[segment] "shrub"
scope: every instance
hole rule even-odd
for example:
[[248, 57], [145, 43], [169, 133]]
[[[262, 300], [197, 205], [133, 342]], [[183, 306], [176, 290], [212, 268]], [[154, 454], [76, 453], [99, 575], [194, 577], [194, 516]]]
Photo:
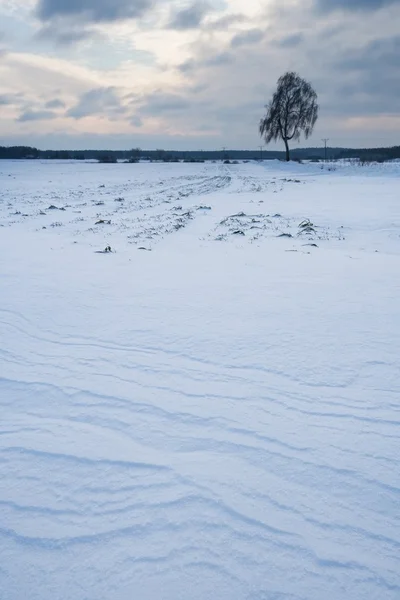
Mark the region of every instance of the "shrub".
[[98, 158], [98, 162], [103, 164], [116, 163], [117, 163], [117, 159], [115, 156], [111, 155], [103, 155]]

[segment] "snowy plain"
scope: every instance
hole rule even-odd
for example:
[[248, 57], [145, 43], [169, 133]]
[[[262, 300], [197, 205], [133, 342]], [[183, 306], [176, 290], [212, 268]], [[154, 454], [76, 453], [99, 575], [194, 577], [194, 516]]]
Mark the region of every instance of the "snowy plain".
[[0, 172], [0, 599], [7, 600], [396, 600], [400, 597], [400, 163], [366, 166], [281, 163], [104, 165], [81, 162], [1, 161]]

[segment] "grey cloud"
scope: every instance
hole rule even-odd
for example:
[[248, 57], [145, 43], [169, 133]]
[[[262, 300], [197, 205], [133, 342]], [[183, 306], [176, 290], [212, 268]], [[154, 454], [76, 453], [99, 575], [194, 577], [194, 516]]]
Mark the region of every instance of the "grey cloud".
[[139, 128], [143, 126], [143, 121], [139, 116], [135, 116], [131, 118], [131, 124], [134, 126]]
[[205, 92], [208, 88], [209, 87], [207, 84], [201, 83], [203, 84], [199, 84], [189, 87], [187, 87], [186, 90], [189, 94], [194, 94], [196, 95], [200, 93]]
[[57, 22], [45, 25], [40, 29], [36, 37], [42, 40], [50, 40], [54, 41], [61, 46], [67, 46], [90, 38], [99, 37], [99, 33], [81, 25], [72, 23], [65, 23], [59, 20], [55, 21]]
[[47, 110], [39, 111], [32, 111], [28, 110], [19, 116], [17, 120], [19, 122], [24, 122], [44, 120], [51, 120], [57, 118], [57, 114], [51, 111], [45, 111]]
[[182, 63], [178, 66], [178, 69], [183, 73], [189, 73], [195, 70], [197, 66], [198, 63], [194, 60], [190, 59]]
[[46, 22], [61, 18], [79, 19], [87, 23], [93, 23], [110, 22], [125, 19], [134, 18], [138, 18], [144, 15], [153, 5], [153, 0], [39, 0], [36, 11], [37, 16], [41, 21]]
[[400, 53], [400, 35], [389, 38], [382, 38], [374, 40], [368, 44], [363, 49], [353, 51], [350, 56], [347, 56], [339, 62], [340, 67], [344, 69], [354, 69], [369, 70], [374, 67], [384, 71], [389, 67], [393, 67], [397, 68], [399, 79], [400, 77], [399, 59]]
[[318, 29], [315, 33], [316, 37], [323, 42], [327, 41], [328, 39], [341, 34], [343, 30], [343, 23], [337, 23], [332, 25], [328, 24]]
[[178, 66], [179, 70], [183, 73], [192, 73], [201, 68], [208, 67], [216, 67], [230, 64], [234, 62], [234, 57], [228, 52], [221, 52], [206, 58], [199, 60], [190, 59]]
[[183, 30], [195, 29], [199, 27], [207, 14], [211, 9], [207, 3], [203, 2], [195, 2], [190, 6], [175, 13], [174, 13], [168, 26], [170, 29]]
[[202, 64], [209, 67], [212, 66], [219, 66], [229, 64], [231, 64], [234, 60], [232, 55], [228, 52], [221, 52], [204, 60]]
[[323, 11], [332, 11], [338, 9], [344, 9], [350, 11], [355, 11], [359, 10], [364, 11], [373, 11], [394, 4], [400, 4], [400, 0], [316, 0], [318, 8]]
[[253, 115], [257, 115], [262, 112], [262, 108], [260, 108], [260, 103], [256, 101], [249, 101], [236, 104], [232, 106], [228, 106], [226, 105], [222, 107], [213, 108], [211, 112], [217, 118], [218, 122], [223, 122], [231, 124], [233, 120], [240, 119], [244, 120], [251, 119]]
[[4, 44], [6, 40], [6, 34], [2, 31], [0, 31], [0, 58], [7, 55], [8, 52], [6, 46], [5, 48]]
[[248, 17], [242, 14], [229, 14], [209, 22], [204, 26], [208, 30], [216, 31], [225, 30], [229, 29], [232, 25], [239, 23], [243, 23], [248, 21]]
[[398, 98], [400, 94], [400, 69], [399, 65], [400, 45], [400, 36], [374, 40], [361, 49], [352, 51], [350, 58], [347, 54], [335, 63], [334, 67], [343, 75], [348, 74], [349, 81], [342, 84], [342, 95], [346, 100], [346, 104], [352, 101], [358, 113], [369, 112], [377, 113], [388, 112], [398, 112]]
[[231, 41], [231, 47], [236, 48], [241, 46], [255, 44], [262, 40], [264, 36], [264, 32], [260, 29], [255, 28], [236, 34]]
[[398, 100], [400, 93], [400, 67], [398, 61], [400, 50], [400, 36], [373, 40], [362, 47], [356, 46], [352, 47], [348, 45], [339, 50], [329, 59], [328, 55], [330, 47], [329, 42], [322, 52], [326, 59], [324, 67], [320, 66], [310, 78], [319, 94], [321, 106], [325, 114], [338, 118], [347, 117], [375, 116], [399, 113]]
[[284, 48], [292, 48], [297, 46], [302, 42], [304, 38], [303, 34], [299, 33], [295, 34], [293, 34], [285, 37], [280, 40], [279, 39], [278, 45]]
[[24, 103], [24, 94], [22, 93], [11, 93], [7, 94], [0, 94], [0, 105], [5, 106], [20, 105]]
[[6, 94], [1, 94], [0, 97], [0, 106], [6, 106], [14, 104], [14, 98], [12, 95]]
[[115, 88], [109, 87], [107, 88], [98, 88], [91, 90], [83, 95], [75, 106], [70, 109], [66, 113], [68, 117], [72, 117], [78, 120], [87, 116], [98, 114], [119, 114], [125, 112], [125, 108], [121, 104], [119, 97], [117, 96]]
[[147, 96], [146, 96], [140, 110], [140, 114], [149, 114], [156, 115], [162, 113], [166, 113], [180, 111], [188, 109], [192, 104], [190, 100], [176, 94], [168, 93], [156, 92]]
[[[395, 30], [394, 11], [398, 7], [396, 0], [367, 2], [356, 0], [310, 0], [305, 8], [303, 2], [291, 3], [290, 10], [277, 10], [255, 21], [230, 14], [219, 18], [219, 13], [196, 14], [205, 35], [194, 36], [190, 48], [192, 58], [177, 67], [186, 77], [181, 90], [164, 88], [162, 92], [144, 95], [132, 84], [135, 93], [118, 98], [120, 91], [110, 87], [92, 90], [80, 98], [67, 114], [77, 119], [93, 114], [115, 115], [125, 111], [126, 123], [139, 127], [151, 116], [159, 117], [167, 126], [158, 128], [154, 143], [155, 147], [163, 146], [168, 137], [167, 130], [184, 132], [176, 143], [193, 147], [197, 138], [190, 137], [192, 131], [199, 131], [204, 122], [215, 137], [214, 143], [250, 145], [257, 139], [257, 125], [265, 103], [271, 97], [277, 77], [290, 66], [312, 82], [320, 97], [321, 109], [321, 134], [342, 141], [358, 134], [356, 129], [348, 130], [344, 121], [346, 117], [367, 115], [373, 116], [391, 112], [399, 114], [400, 77], [399, 68], [400, 42], [387, 32]], [[97, 13], [77, 10], [77, 1], [71, 0], [74, 10], [55, 13], [43, 26], [53, 28], [57, 25], [64, 32], [94, 29], [100, 17]], [[393, 10], [379, 15], [380, 27], [385, 28], [385, 17], [388, 24], [386, 38], [367, 44], [361, 41], [372, 35], [376, 16], [372, 10], [389, 5]], [[135, 131], [135, 142], [129, 134], [127, 144], [147, 147], [153, 138], [144, 129]], [[226, 35], [210, 35], [214, 31], [229, 29], [232, 46], [226, 40]], [[45, 99], [62, 98], [61, 92], [52, 89]], [[192, 0], [181, 0], [174, 5], [187, 7]], [[96, 140], [86, 135], [83, 148]], [[327, 12], [336, 8], [340, 10], [333, 19]], [[38, 111], [46, 107], [40, 104], [33, 107]], [[24, 102], [21, 111], [32, 107]], [[266, 77], [259, 76], [265, 72], [266, 64], [268, 72]], [[169, 13], [173, 21], [178, 13]], [[200, 90], [192, 94], [188, 88]], [[311, 18], [314, 27], [308, 29]], [[190, 25], [190, 17], [183, 30]], [[87, 8], [88, 0], [81, 1]]]
[[46, 103], [45, 106], [46, 109], [50, 109], [65, 108], [65, 103], [59, 99], [56, 98], [56, 99], [51, 100]]

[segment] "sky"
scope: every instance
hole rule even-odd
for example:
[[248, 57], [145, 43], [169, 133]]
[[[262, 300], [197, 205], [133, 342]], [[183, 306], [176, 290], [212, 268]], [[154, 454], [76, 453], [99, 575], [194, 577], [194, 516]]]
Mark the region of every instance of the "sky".
[[[0, 0], [0, 145], [26, 144], [44, 148], [84, 149], [89, 148], [127, 149], [137, 147], [148, 149], [254, 149], [261, 144], [257, 126], [281, 74], [293, 70], [311, 82], [318, 95], [320, 115], [312, 137], [308, 140], [301, 139], [299, 146], [321, 146], [323, 138], [329, 138], [329, 146], [363, 147], [400, 145], [400, 0], [49, 0]], [[282, 146], [271, 144], [271, 150]]]

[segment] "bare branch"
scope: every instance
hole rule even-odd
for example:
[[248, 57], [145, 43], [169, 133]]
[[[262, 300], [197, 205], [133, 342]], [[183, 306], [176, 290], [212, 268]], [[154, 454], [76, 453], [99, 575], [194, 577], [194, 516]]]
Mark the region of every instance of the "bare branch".
[[293, 139], [299, 140], [302, 132], [306, 139], [310, 136], [318, 117], [317, 95], [310, 83], [300, 77], [297, 73], [288, 72], [279, 78], [276, 90], [272, 99], [266, 107], [267, 111], [265, 116], [261, 119], [259, 129], [267, 144], [281, 138], [285, 143], [287, 160], [289, 160], [289, 154], [288, 141]]

